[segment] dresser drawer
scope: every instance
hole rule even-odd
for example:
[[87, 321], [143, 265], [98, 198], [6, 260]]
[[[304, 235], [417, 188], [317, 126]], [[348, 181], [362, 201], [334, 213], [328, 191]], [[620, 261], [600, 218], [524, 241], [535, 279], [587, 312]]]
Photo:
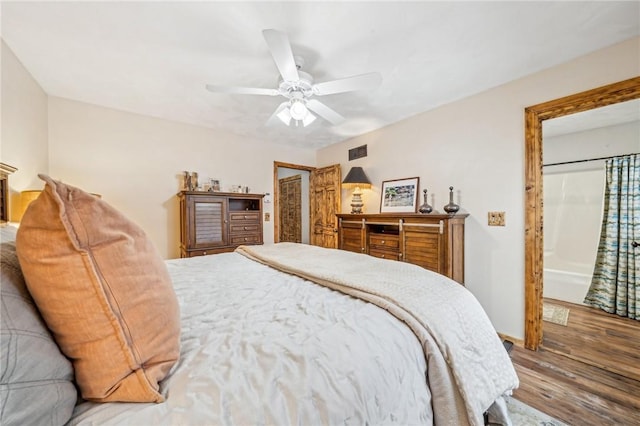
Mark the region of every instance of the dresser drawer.
[[194, 250], [190, 250], [182, 253], [182, 257], [193, 257], [209, 255], [215, 254], [232, 251], [232, 249], [224, 248], [211, 248], [213, 249]]
[[369, 244], [371, 248], [379, 248], [395, 249], [397, 252], [399, 245], [399, 239], [398, 235], [381, 233], [369, 233]]
[[244, 212], [230, 212], [229, 217], [231, 223], [245, 221], [255, 222], [259, 222], [261, 212], [242, 211]]
[[231, 244], [257, 244], [262, 243], [260, 234], [243, 234], [241, 235], [231, 235], [230, 240]]
[[242, 224], [238, 224], [232, 223], [230, 226], [230, 232], [233, 234], [237, 234], [249, 232], [250, 233], [254, 233], [258, 232], [259, 228], [259, 224], [247, 224], [249, 223]]
[[399, 256], [398, 252], [393, 250], [389, 250], [370, 248], [369, 253], [369, 255], [379, 258], [393, 260], [399, 260]]

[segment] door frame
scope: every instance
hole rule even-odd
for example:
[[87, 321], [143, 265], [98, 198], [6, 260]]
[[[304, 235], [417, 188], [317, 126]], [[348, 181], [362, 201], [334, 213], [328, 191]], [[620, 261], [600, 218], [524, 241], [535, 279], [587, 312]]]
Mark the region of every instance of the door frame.
[[626, 101], [640, 98], [640, 76], [525, 108], [525, 265], [525, 335], [524, 344], [527, 349], [537, 350], [542, 341], [543, 259], [543, 191], [542, 182], [543, 178], [542, 163], [542, 121]]
[[[273, 176], [274, 176], [273, 183], [274, 188], [273, 197], [274, 235], [274, 243], [279, 243], [279, 195], [278, 174], [279, 168], [283, 168], [306, 171], [310, 173], [316, 169], [316, 167], [295, 164], [277, 161], [274, 161]], [[310, 199], [306, 201], [310, 204]], [[312, 232], [310, 228], [308, 232]]]

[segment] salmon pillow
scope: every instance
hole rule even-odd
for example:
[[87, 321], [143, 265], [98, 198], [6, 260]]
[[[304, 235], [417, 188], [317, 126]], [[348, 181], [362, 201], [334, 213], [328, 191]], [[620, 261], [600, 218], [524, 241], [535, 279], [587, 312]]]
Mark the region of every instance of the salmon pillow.
[[141, 229], [104, 201], [86, 192], [43, 175], [38, 176], [47, 183], [41, 195], [30, 204], [22, 219], [16, 238], [16, 250], [28, 289], [62, 352], [72, 361], [78, 386], [84, 399], [100, 402], [161, 402], [165, 399], [159, 391], [159, 384], [179, 358], [179, 337], [180, 331], [178, 302], [164, 262], [154, 246]]

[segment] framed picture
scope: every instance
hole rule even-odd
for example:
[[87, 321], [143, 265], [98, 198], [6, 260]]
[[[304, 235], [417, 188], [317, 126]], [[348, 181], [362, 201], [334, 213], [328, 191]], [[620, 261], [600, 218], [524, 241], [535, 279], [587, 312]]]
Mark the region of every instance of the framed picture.
[[381, 200], [380, 213], [408, 212], [415, 213], [417, 206], [419, 180], [418, 176], [413, 178], [408, 178], [395, 180], [383, 181], [381, 193]]

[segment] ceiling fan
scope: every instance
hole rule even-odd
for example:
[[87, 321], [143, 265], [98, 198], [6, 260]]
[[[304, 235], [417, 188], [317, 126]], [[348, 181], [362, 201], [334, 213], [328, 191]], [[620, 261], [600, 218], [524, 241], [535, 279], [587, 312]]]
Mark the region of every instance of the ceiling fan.
[[304, 63], [301, 57], [294, 57], [287, 34], [281, 31], [270, 29], [265, 29], [263, 34], [281, 76], [277, 89], [259, 88], [232, 87], [213, 85], [205, 85], [209, 91], [217, 93], [281, 96], [287, 99], [279, 105], [266, 124], [271, 125], [279, 119], [288, 126], [293, 123], [297, 126], [301, 124], [305, 127], [313, 122], [316, 118], [314, 113], [336, 126], [346, 119], [335, 111], [313, 97], [340, 93], [358, 90], [372, 89], [380, 85], [382, 79], [379, 73], [373, 72], [315, 84], [312, 76], [300, 69]]

